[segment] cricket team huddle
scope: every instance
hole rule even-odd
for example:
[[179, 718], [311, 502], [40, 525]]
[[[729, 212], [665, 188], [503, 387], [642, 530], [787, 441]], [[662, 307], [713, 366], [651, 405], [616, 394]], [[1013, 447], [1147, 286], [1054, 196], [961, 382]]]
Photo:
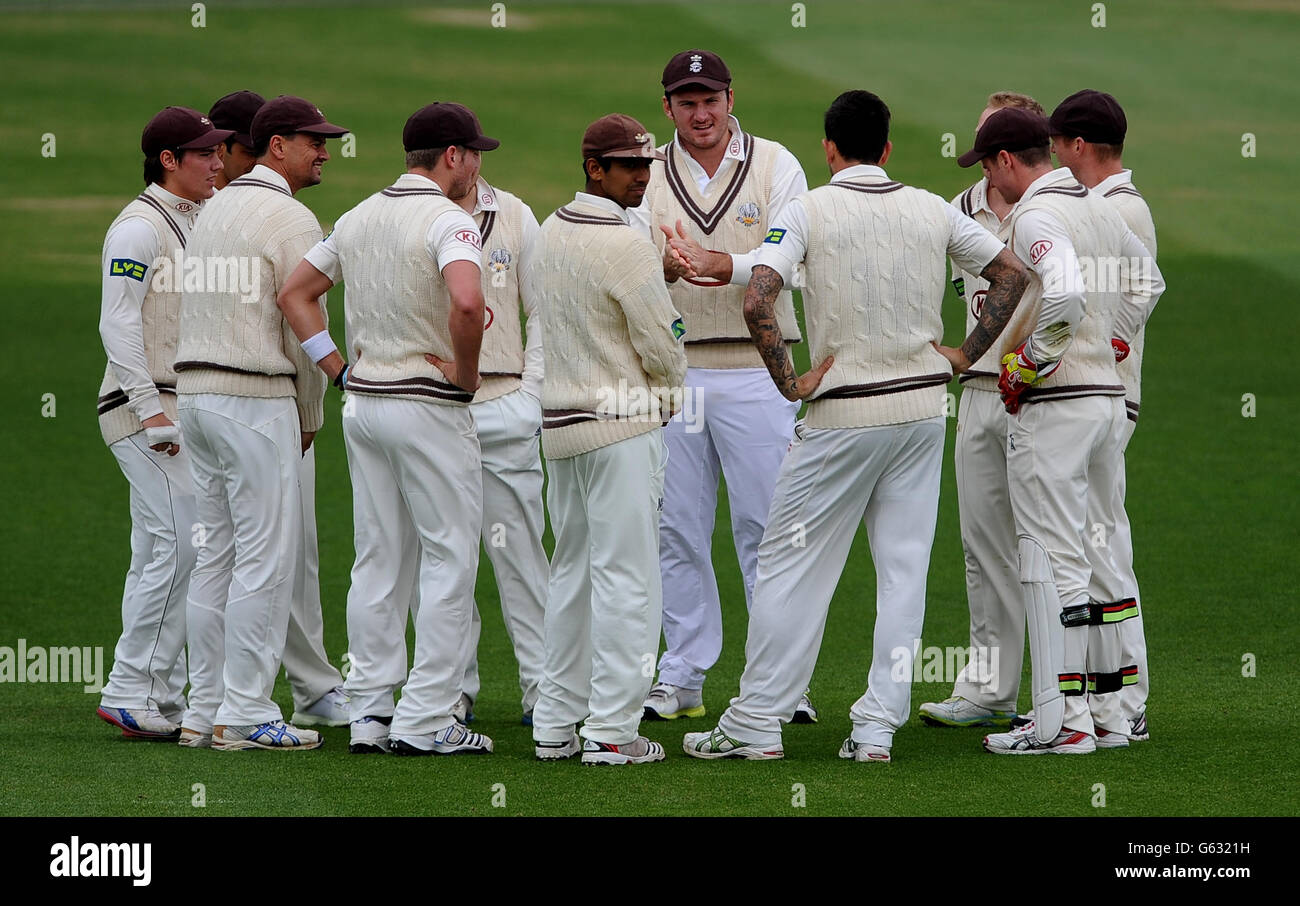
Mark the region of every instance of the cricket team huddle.
[[[685, 755], [706, 759], [782, 759], [784, 725], [818, 720], [809, 692], [830, 605], [859, 525], [865, 523], [878, 584], [868, 680], [838, 757], [887, 764], [895, 731], [910, 718], [912, 669], [897, 660], [921, 638], [944, 446], [946, 386], [961, 380], [955, 459], [973, 654], [947, 699], [919, 707], [927, 725], [991, 728], [982, 745], [991, 754], [1082, 754], [1146, 739], [1147, 663], [1125, 495], [1124, 450], [1138, 420], [1144, 325], [1163, 290], [1150, 211], [1121, 161], [1127, 119], [1111, 94], [1080, 90], [1050, 112], [1022, 93], [992, 94], [960, 167], [981, 166], [984, 176], [950, 202], [888, 178], [890, 109], [870, 91], [845, 91], [824, 114], [828, 183], [810, 190], [799, 161], [781, 144], [744, 132], [734, 116], [730, 69], [714, 52], [685, 50], [663, 69], [663, 109], [675, 135], [659, 147], [646, 125], [617, 112], [592, 121], [581, 138], [582, 189], [540, 224], [525, 202], [481, 176], [482, 159], [499, 146], [468, 107], [443, 101], [416, 110], [401, 133], [407, 171], [341, 216], [328, 236], [297, 194], [321, 181], [329, 140], [348, 134], [306, 99], [235, 91], [202, 112], [167, 106], [143, 130], [145, 190], [112, 222], [104, 242], [100, 331], [108, 361], [98, 403], [101, 431], [130, 486], [131, 553], [114, 662], [97, 714], [127, 736], [223, 750], [311, 750], [323, 744], [317, 726], [350, 727], [350, 754], [490, 754], [494, 740], [469, 728], [479, 698], [477, 576], [480, 546], [491, 562], [537, 760], [630, 765], [664, 760], [664, 747], [640, 734], [640, 721], [703, 717], [703, 682], [722, 651], [722, 609], [710, 548], [722, 475], [750, 620], [739, 691], [711, 730], [684, 734]], [[331, 384], [344, 394], [341, 419], [353, 497], [355, 558], [347, 600], [348, 669], [342, 674], [325, 653], [319, 584], [313, 443]], [[944, 346], [941, 306], [950, 278], [968, 313], [961, 345]], [[344, 282], [345, 348], [330, 339], [327, 291]], [[812, 368], [798, 375], [789, 348], [803, 340], [790, 288], [800, 288]], [[1026, 628], [1031, 649], [1032, 710], [1017, 716]], [[290, 722], [270, 696], [282, 664], [293, 694]], [[549, 559], [541, 541], [548, 513], [556, 543]]]

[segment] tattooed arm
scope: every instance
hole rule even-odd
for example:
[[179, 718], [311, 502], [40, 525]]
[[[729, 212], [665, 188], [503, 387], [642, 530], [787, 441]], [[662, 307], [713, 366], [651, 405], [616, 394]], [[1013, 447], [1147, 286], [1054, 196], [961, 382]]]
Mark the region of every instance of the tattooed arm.
[[744, 300], [744, 316], [752, 338], [778, 389], [784, 397], [792, 401], [806, 399], [814, 393], [834, 361], [833, 356], [829, 357], [817, 367], [802, 376], [796, 376], [775, 312], [775, 301], [783, 285], [783, 279], [772, 267], [757, 264], [753, 269]]
[[983, 269], [980, 276], [990, 282], [978, 322], [958, 350], [936, 344], [936, 349], [951, 362], [955, 374], [963, 373], [983, 356], [1002, 332], [1011, 318], [1029, 282], [1029, 274], [1023, 263], [1010, 250], [1004, 249]]

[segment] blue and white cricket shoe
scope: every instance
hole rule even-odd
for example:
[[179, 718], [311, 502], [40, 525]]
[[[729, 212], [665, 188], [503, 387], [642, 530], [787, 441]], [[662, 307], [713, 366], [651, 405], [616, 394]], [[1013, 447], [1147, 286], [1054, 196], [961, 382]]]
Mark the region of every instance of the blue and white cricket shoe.
[[319, 733], [313, 730], [304, 730], [280, 720], [271, 722], [244, 726], [219, 725], [214, 728], [211, 747], [216, 750], [268, 749], [273, 750], [305, 750], [318, 748], [324, 742]]
[[159, 710], [151, 709], [126, 709], [101, 706], [97, 709], [97, 716], [122, 730], [124, 737], [173, 741], [179, 738], [180, 726], [164, 717]]

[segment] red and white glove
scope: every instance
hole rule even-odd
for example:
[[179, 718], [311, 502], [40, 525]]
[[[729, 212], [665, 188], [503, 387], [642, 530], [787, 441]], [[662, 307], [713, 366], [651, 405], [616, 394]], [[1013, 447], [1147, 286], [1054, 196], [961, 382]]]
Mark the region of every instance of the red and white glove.
[[1125, 360], [1131, 352], [1130, 345], [1123, 340], [1118, 338], [1112, 338], [1111, 345], [1115, 356], [1115, 360], [1117, 364]]
[[1028, 387], [1051, 374], [1059, 365], [1059, 361], [1040, 369], [1025, 352], [1027, 341], [1002, 358], [1002, 366], [998, 386], [1006, 411], [1012, 414], [1018, 413], [1021, 403], [1021, 396]]

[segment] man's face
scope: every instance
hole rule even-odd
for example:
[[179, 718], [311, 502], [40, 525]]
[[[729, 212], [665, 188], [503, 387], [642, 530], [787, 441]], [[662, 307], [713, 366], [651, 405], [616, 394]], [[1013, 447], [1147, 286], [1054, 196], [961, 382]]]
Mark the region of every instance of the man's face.
[[279, 139], [283, 141], [284, 163], [286, 174], [293, 190], [316, 185], [321, 182], [323, 163], [331, 158], [326, 148], [326, 139], [322, 136], [304, 133], [297, 133], [291, 137]]
[[256, 159], [250, 150], [237, 141], [233, 141], [228, 149], [222, 144], [221, 149], [224, 155], [223, 165], [225, 178], [228, 183], [250, 172], [255, 165]]
[[1023, 194], [1014, 181], [1015, 175], [1010, 154], [1004, 151], [1000, 151], [985, 158], [981, 162], [984, 174], [990, 186], [998, 191], [1006, 202], [1010, 204], [1015, 204]]
[[451, 183], [447, 194], [451, 200], [456, 201], [463, 199], [475, 190], [481, 167], [481, 151], [455, 146], [452, 148]]
[[613, 158], [610, 162], [610, 168], [604, 172], [601, 184], [607, 196], [624, 208], [635, 208], [641, 206], [650, 178], [650, 160], [643, 158]]
[[665, 114], [674, 122], [680, 141], [689, 150], [708, 150], [716, 147], [727, 139], [729, 132], [728, 118], [734, 103], [733, 93], [729, 90], [722, 91], [694, 90], [685, 89], [674, 92], [671, 97], [663, 99]]
[[1082, 155], [1082, 144], [1080, 140], [1057, 135], [1052, 135], [1051, 140], [1051, 150], [1056, 157], [1060, 165], [1069, 168], [1077, 177], [1078, 173], [1077, 169], [1081, 161]]
[[168, 190], [181, 197], [197, 202], [212, 197], [215, 191], [216, 174], [222, 170], [222, 161], [218, 150], [222, 145], [215, 145], [209, 148], [187, 150], [180, 161], [175, 164], [175, 169], [168, 168], [169, 177], [165, 180]]

